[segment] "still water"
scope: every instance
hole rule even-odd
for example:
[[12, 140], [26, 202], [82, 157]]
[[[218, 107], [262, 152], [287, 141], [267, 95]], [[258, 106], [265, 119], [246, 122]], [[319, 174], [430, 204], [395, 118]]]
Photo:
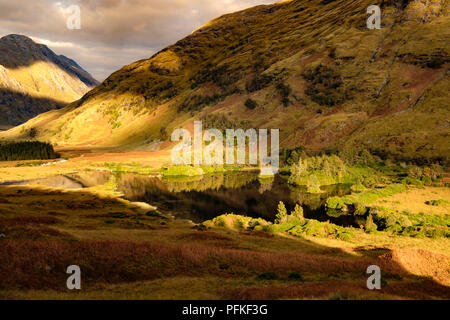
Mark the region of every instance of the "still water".
[[12, 184], [38, 184], [52, 187], [83, 188], [110, 183], [115, 183], [117, 191], [123, 193], [125, 198], [131, 201], [146, 202], [157, 207], [163, 213], [168, 213], [178, 218], [188, 219], [198, 223], [226, 213], [232, 213], [254, 217], [260, 217], [272, 222], [275, 217], [279, 201], [283, 201], [289, 211], [293, 210], [297, 203], [302, 205], [306, 218], [332, 222], [344, 226], [356, 225], [352, 215], [346, 215], [338, 217], [331, 217], [326, 214], [324, 205], [328, 196], [340, 196], [350, 193], [350, 185], [338, 185], [322, 187], [323, 193], [319, 194], [310, 194], [306, 192], [306, 188], [294, 187], [287, 184], [287, 178], [282, 176], [278, 175], [271, 181], [258, 181], [258, 174], [254, 172], [240, 172], [198, 177], [176, 177], [168, 179], [156, 177], [151, 177], [134, 174], [113, 174], [106, 172], [86, 172], [81, 173], [20, 182], [8, 183]]

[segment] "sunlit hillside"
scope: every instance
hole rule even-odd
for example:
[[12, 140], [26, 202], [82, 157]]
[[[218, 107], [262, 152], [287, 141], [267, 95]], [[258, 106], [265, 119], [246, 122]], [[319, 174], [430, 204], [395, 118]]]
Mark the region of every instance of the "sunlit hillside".
[[[217, 18], [192, 34], [148, 59], [133, 63], [116, 72], [82, 99], [60, 110], [51, 111], [0, 135], [1, 139], [29, 139], [32, 129], [38, 139], [62, 145], [141, 147], [156, 141], [169, 139], [173, 129], [189, 125], [194, 119], [203, 119], [206, 126], [281, 128], [281, 147], [306, 146], [310, 151], [365, 148], [380, 155], [388, 154], [398, 158], [444, 159], [449, 156], [450, 140], [449, 74], [450, 50], [450, 2], [445, 0], [421, 1], [387, 1], [357, 0], [315, 1], [295, 0], [249, 9]], [[368, 30], [366, 7], [377, 3], [382, 9], [382, 29]]]
[[61, 108], [69, 103], [79, 99], [96, 85], [97, 81], [88, 73], [72, 60], [64, 56], [58, 56], [47, 47], [36, 43], [28, 37], [17, 35], [9, 35], [0, 39], [0, 125], [16, 125], [22, 123], [39, 114], [57, 108]]

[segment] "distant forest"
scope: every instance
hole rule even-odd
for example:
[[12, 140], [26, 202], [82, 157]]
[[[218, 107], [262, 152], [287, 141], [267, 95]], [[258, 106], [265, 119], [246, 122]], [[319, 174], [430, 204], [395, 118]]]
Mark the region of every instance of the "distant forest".
[[60, 156], [54, 150], [52, 144], [35, 141], [26, 141], [24, 142], [15, 142], [3, 144], [0, 144], [0, 161], [27, 160], [35, 160], [54, 159]]

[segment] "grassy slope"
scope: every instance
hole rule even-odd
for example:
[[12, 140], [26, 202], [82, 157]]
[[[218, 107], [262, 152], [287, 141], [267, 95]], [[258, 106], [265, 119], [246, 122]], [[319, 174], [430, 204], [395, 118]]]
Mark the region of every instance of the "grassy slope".
[[391, 208], [396, 210], [414, 213], [421, 213], [429, 215], [448, 215], [450, 211], [450, 205], [445, 203], [438, 206], [434, 206], [426, 204], [427, 201], [449, 198], [449, 192], [448, 188], [426, 188], [424, 189], [410, 189], [400, 193], [378, 200], [373, 204], [376, 206], [382, 206]]
[[[134, 146], [168, 138], [161, 129], [170, 135], [173, 129], [184, 126], [206, 114], [223, 115], [235, 123], [246, 122], [246, 126], [281, 128], [282, 147], [304, 145], [313, 150], [359, 147], [364, 146], [374, 151], [387, 152], [399, 157], [421, 157], [430, 158], [447, 157], [449, 148], [449, 127], [446, 119], [450, 118], [449, 98], [450, 82], [448, 75], [450, 24], [448, 0], [437, 1], [429, 10], [438, 8], [435, 14], [427, 18], [414, 11], [416, 4], [409, 5], [405, 10], [397, 9], [395, 1], [339, 0], [324, 4], [320, 1], [297, 0], [266, 6], [260, 6], [218, 18], [186, 38], [167, 48], [150, 59], [136, 62], [119, 70], [81, 100], [61, 110], [49, 112], [7, 132], [0, 133], [2, 139], [27, 138], [30, 128], [37, 128], [38, 138], [62, 145], [83, 146]], [[304, 91], [313, 84], [301, 75], [320, 64], [326, 65], [342, 84], [338, 89], [318, 90], [332, 95], [338, 102], [332, 107], [322, 105]], [[366, 7], [377, 2], [382, 6], [382, 30], [370, 30], [366, 28]], [[267, 87], [248, 93], [245, 83], [263, 75], [270, 76], [272, 80]], [[284, 106], [277, 86], [280, 82], [289, 85], [292, 90], [288, 96], [288, 106]], [[247, 109], [243, 104], [249, 96], [259, 104], [254, 110]], [[219, 95], [215, 99], [205, 100], [215, 94]]]

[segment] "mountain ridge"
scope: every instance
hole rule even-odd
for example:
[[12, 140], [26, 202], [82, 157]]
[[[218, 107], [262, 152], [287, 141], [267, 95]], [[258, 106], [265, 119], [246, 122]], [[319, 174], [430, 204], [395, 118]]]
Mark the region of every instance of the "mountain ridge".
[[[449, 42], [450, 36], [449, 1], [382, 1], [354, 0], [316, 1], [294, 0], [259, 6], [219, 17], [193, 33], [149, 58], [135, 62], [118, 70], [80, 100], [63, 109], [42, 115], [21, 126], [0, 135], [4, 139], [24, 139], [32, 128], [36, 130], [38, 138], [62, 145], [79, 146], [111, 146], [132, 147], [170, 138], [170, 132], [179, 127], [189, 127], [195, 119], [203, 119], [205, 125], [265, 128], [281, 128], [281, 147], [290, 148], [302, 145], [312, 152], [361, 149], [367, 149], [374, 153], [408, 159], [448, 160], [450, 125], [445, 119], [449, 119]], [[382, 30], [370, 30], [366, 28], [367, 7], [377, 3], [382, 9]]]

